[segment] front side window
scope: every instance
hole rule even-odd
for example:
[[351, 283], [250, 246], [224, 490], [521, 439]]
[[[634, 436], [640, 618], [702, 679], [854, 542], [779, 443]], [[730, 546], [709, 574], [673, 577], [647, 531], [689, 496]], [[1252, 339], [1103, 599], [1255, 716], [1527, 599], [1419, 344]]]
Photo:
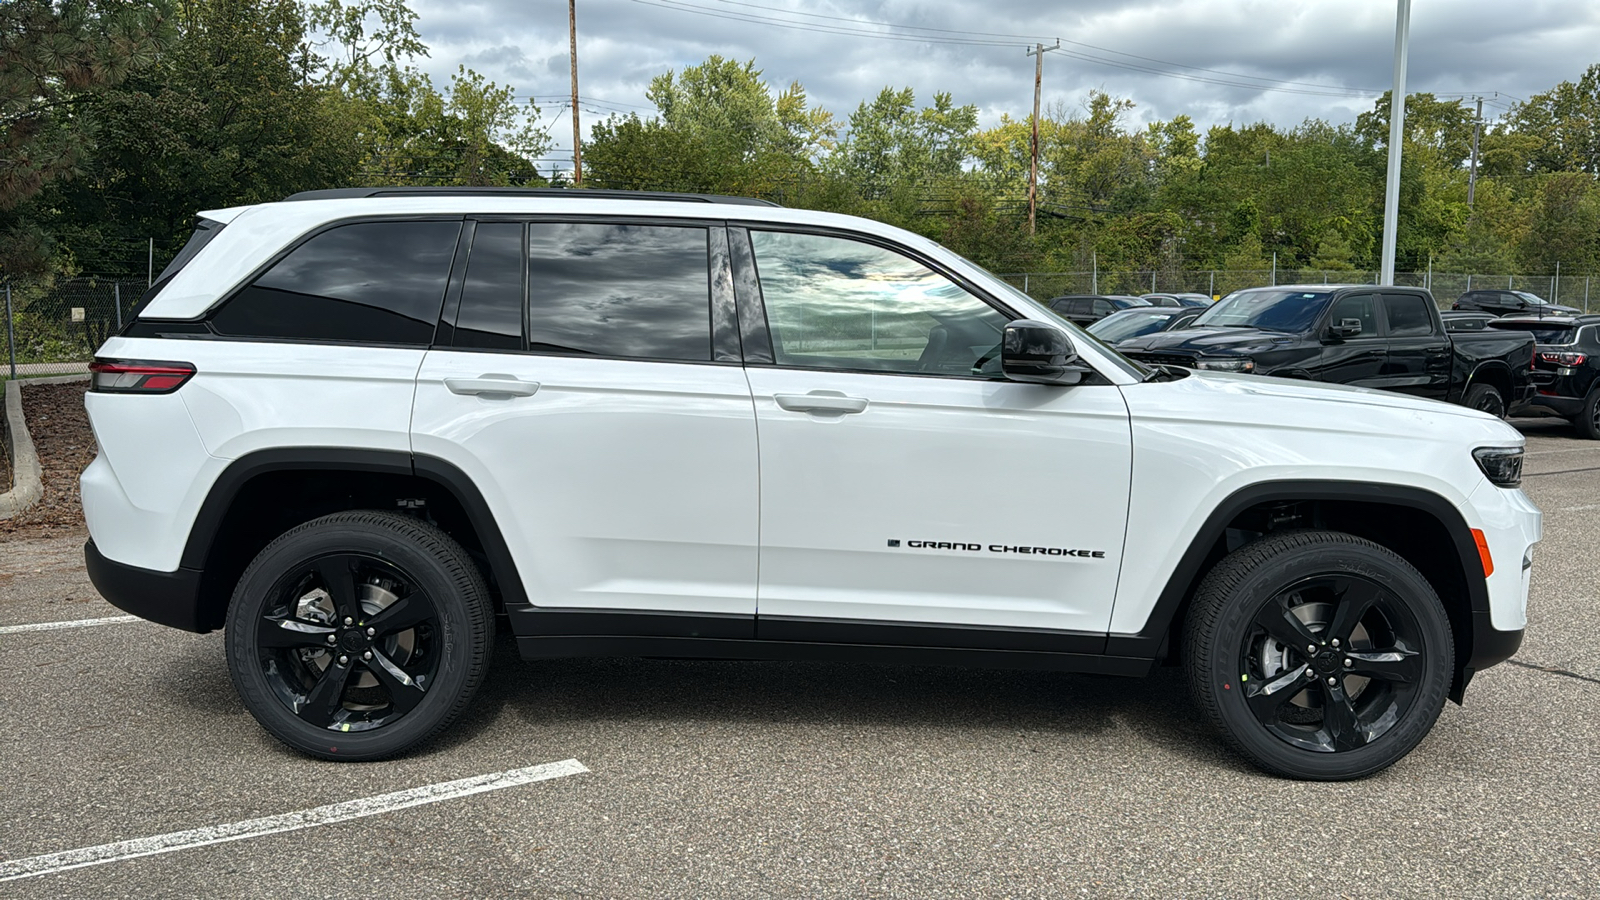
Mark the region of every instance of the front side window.
[[1379, 335], [1376, 310], [1376, 294], [1353, 294], [1342, 297], [1335, 303], [1329, 321], [1329, 325], [1340, 325], [1349, 320], [1359, 321], [1361, 328], [1358, 338], [1371, 338]]
[[228, 301], [213, 315], [212, 327], [223, 335], [269, 338], [426, 346], [432, 341], [461, 225], [460, 221], [397, 221], [358, 223], [334, 227], [305, 241]]
[[651, 225], [535, 222], [529, 226], [528, 251], [529, 300], [528, 329], [529, 349], [535, 352], [658, 360], [707, 361], [712, 360], [708, 235], [707, 228]]
[[998, 348], [1007, 318], [957, 284], [919, 262], [895, 252], [859, 241], [822, 235], [751, 231], [750, 235], [777, 365], [905, 373], [972, 375], [998, 371]]

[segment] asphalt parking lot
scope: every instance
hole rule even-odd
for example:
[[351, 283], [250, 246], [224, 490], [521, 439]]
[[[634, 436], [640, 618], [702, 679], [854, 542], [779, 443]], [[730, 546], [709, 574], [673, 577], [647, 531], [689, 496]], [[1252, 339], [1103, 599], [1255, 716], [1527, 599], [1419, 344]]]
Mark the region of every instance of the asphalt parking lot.
[[[1600, 444], [1579, 440], [1565, 423], [1521, 423], [1530, 437], [1525, 489], [1545, 511], [1545, 538], [1537, 551], [1527, 639], [1514, 661], [1477, 676], [1462, 707], [1448, 706], [1425, 743], [1394, 768], [1360, 783], [1304, 784], [1263, 776], [1226, 751], [1193, 711], [1176, 668], [1142, 681], [1043, 673], [806, 664], [608, 660], [522, 662], [503, 639], [489, 681], [466, 719], [444, 738], [402, 760], [370, 764], [321, 763], [286, 750], [257, 727], [236, 697], [225, 668], [221, 634], [196, 636], [122, 618], [95, 595], [82, 570], [81, 537], [10, 537], [0, 553], [0, 897], [776, 896], [1439, 897], [1600, 897]], [[117, 621], [49, 629], [15, 627], [104, 618]]]

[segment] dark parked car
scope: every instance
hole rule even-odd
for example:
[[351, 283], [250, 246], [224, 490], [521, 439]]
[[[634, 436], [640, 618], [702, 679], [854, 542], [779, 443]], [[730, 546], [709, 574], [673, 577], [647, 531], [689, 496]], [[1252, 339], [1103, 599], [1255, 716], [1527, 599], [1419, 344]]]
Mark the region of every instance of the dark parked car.
[[1582, 315], [1573, 317], [1515, 317], [1496, 319], [1491, 326], [1496, 330], [1531, 333], [1537, 343], [1531, 378], [1536, 393], [1532, 398], [1513, 407], [1512, 415], [1555, 416], [1569, 419], [1583, 436], [1590, 439], [1600, 439], [1600, 376], [1600, 315]]
[[1181, 328], [1193, 321], [1200, 314], [1201, 310], [1189, 307], [1137, 307], [1120, 311], [1091, 324], [1086, 331], [1108, 344], [1115, 345], [1122, 341], [1141, 336]]
[[1156, 307], [1192, 307], [1201, 308], [1209, 306], [1213, 301], [1210, 296], [1196, 293], [1147, 293], [1141, 297]]
[[1061, 316], [1078, 325], [1086, 326], [1115, 312], [1125, 309], [1152, 305], [1148, 301], [1135, 297], [1120, 297], [1093, 295], [1065, 295], [1048, 300], [1046, 305]]
[[1576, 315], [1582, 312], [1577, 309], [1550, 303], [1536, 295], [1524, 291], [1506, 290], [1474, 290], [1462, 294], [1452, 305], [1452, 309], [1491, 312], [1498, 316], [1515, 315]]
[[1248, 289], [1233, 293], [1207, 309], [1187, 328], [1125, 341], [1117, 349], [1132, 358], [1145, 363], [1306, 379], [1391, 390], [1458, 403], [1500, 416], [1533, 393], [1529, 377], [1534, 351], [1532, 338], [1503, 331], [1446, 332], [1432, 295], [1420, 288], [1361, 285], [1304, 285]]

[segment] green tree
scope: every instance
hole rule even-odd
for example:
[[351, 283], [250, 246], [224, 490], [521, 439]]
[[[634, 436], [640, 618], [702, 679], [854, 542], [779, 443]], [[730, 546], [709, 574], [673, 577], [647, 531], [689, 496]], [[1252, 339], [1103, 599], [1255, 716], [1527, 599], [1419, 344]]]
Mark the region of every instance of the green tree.
[[52, 181], [77, 174], [93, 150], [98, 124], [94, 102], [100, 93], [153, 64], [172, 36], [170, 3], [74, 0], [5, 0], [0, 3], [0, 270], [8, 274], [36, 273], [52, 267], [53, 241], [40, 220], [40, 211], [22, 207]]
[[1527, 102], [1516, 105], [1508, 116], [1509, 130], [1531, 138], [1525, 148], [1525, 163], [1529, 172], [1580, 172], [1600, 176], [1600, 62], [1590, 66], [1577, 82], [1563, 81], [1549, 91], [1534, 95]]
[[895, 187], [913, 188], [958, 175], [972, 148], [972, 136], [977, 124], [977, 107], [970, 105], [956, 107], [949, 93], [936, 93], [932, 106], [917, 109], [913, 89], [896, 90], [885, 87], [873, 101], [861, 103], [850, 117], [848, 135], [839, 145], [834, 161], [837, 172], [855, 184], [864, 198], [886, 198]]

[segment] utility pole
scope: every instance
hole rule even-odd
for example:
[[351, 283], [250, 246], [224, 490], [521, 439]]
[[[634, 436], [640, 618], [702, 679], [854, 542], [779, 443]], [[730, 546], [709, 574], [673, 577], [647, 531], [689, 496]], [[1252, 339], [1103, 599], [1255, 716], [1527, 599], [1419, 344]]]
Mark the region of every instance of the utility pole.
[[1031, 137], [1031, 163], [1028, 196], [1029, 207], [1028, 220], [1030, 236], [1035, 234], [1036, 222], [1036, 206], [1039, 153], [1039, 113], [1042, 78], [1042, 53], [1061, 48], [1058, 39], [1054, 46], [1047, 48], [1041, 43], [1037, 43], [1033, 49], [1025, 51], [1025, 55], [1036, 57], [1036, 68]]
[[1473, 207], [1475, 190], [1476, 173], [1479, 151], [1479, 140], [1482, 120], [1483, 98], [1477, 98], [1471, 154], [1471, 159], [1469, 171], [1468, 199], [1469, 209]]
[[1391, 94], [1391, 115], [1381, 265], [1379, 285], [1390, 286], [1394, 284], [1395, 257], [1406, 94], [1405, 84], [1407, 67], [1410, 10], [1410, 0], [1397, 0], [1394, 78]]
[[572, 94], [571, 100], [573, 136], [574, 187], [582, 184], [580, 119], [575, 14], [575, 0], [569, 0], [569, 52]]

